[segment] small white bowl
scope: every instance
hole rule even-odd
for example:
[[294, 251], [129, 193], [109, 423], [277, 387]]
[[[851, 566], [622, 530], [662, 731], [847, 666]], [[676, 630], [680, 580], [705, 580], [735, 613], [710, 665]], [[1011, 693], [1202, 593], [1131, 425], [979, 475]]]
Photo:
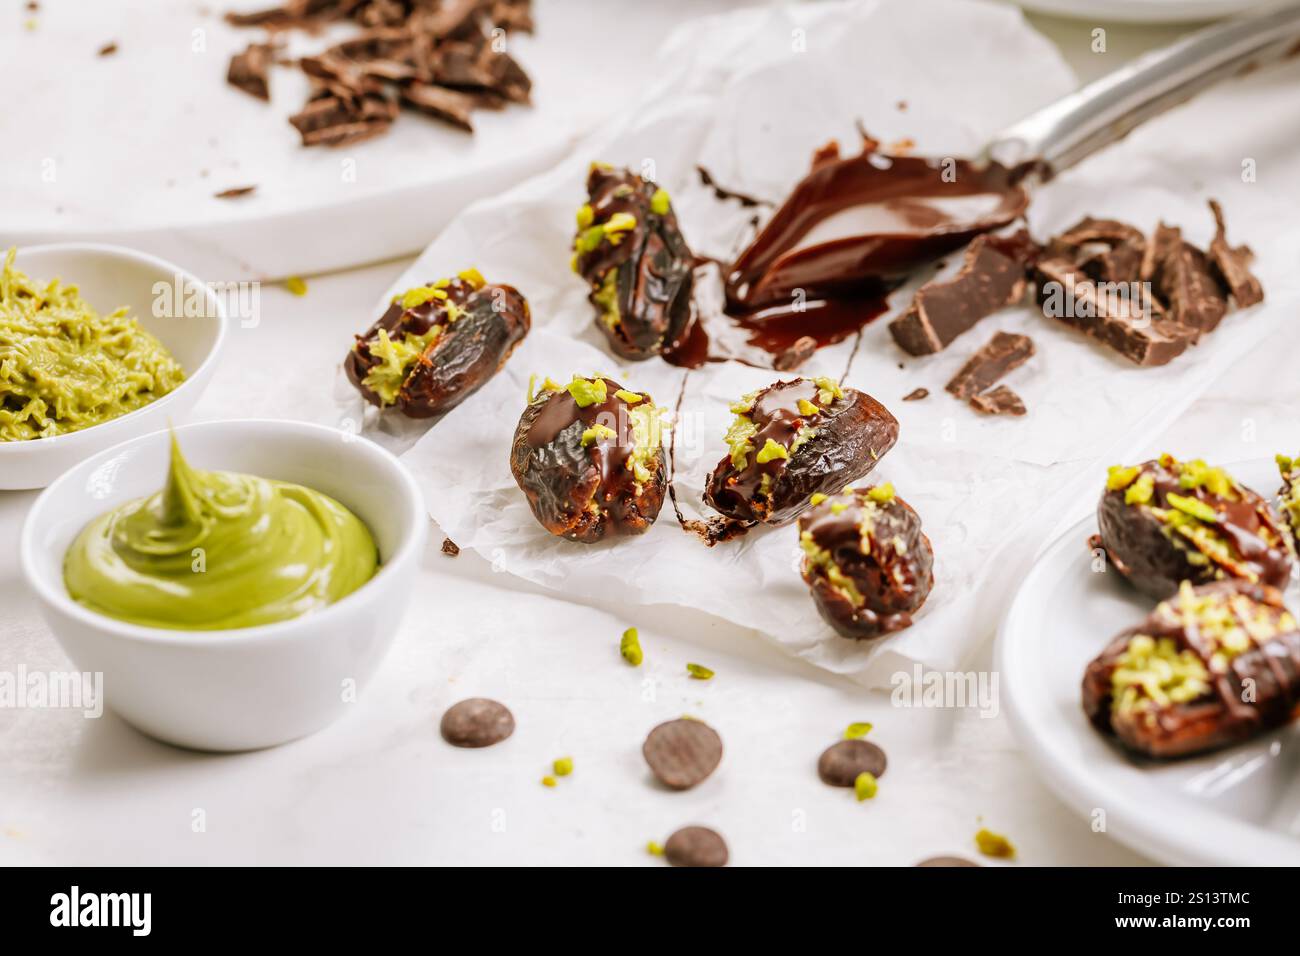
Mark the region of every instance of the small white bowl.
[[106, 617], [71, 600], [63, 580], [64, 556], [77, 535], [91, 519], [123, 503], [161, 488], [169, 462], [169, 433], [164, 431], [132, 439], [81, 463], [49, 486], [35, 501], [21, 534], [20, 559], [24, 575], [57, 639], [80, 671], [103, 673], [104, 703], [141, 731], [167, 742], [202, 750], [231, 751], [261, 748], [303, 737], [339, 718], [376, 668], [396, 634], [411, 593], [429, 522], [420, 488], [394, 456], [368, 440], [321, 425], [274, 420], [236, 420], [192, 424], [175, 430], [187, 460], [198, 469], [235, 471], [299, 483], [338, 499], [366, 524], [377, 542], [382, 566], [372, 580], [334, 604], [296, 619], [243, 629], [191, 631], [145, 627]]
[[[226, 310], [215, 290], [187, 271], [161, 259], [121, 247], [81, 242], [19, 248], [14, 265], [31, 278], [42, 283], [55, 278], [78, 287], [84, 299], [102, 315], [124, 305], [143, 327], [157, 337], [181, 365], [187, 378], [176, 389], [151, 403], [122, 416], [76, 432], [40, 439], [0, 442], [0, 490], [43, 488], [74, 464], [110, 446], [182, 420], [194, 406], [213, 373], [226, 333]], [[175, 290], [202, 292], [191, 301], [190, 315], [186, 315], [184, 296], [177, 305]]]

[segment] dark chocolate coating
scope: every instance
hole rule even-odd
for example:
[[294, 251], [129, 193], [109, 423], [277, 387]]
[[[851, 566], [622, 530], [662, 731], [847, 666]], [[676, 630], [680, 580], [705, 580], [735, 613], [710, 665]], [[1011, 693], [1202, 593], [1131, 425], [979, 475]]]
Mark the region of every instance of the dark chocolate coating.
[[447, 413], [483, 386], [503, 365], [530, 330], [530, 310], [525, 297], [509, 285], [487, 285], [475, 290], [466, 280], [456, 279], [447, 287], [448, 299], [461, 311], [455, 321], [448, 322], [444, 300], [432, 300], [409, 310], [395, 302], [366, 333], [358, 337], [344, 364], [349, 379], [369, 403], [384, 408], [382, 398], [363, 383], [368, 373], [379, 361], [369, 350], [381, 327], [394, 339], [410, 334], [422, 335], [437, 323], [443, 326], [443, 331], [409, 371], [393, 405], [409, 418], [427, 418]]
[[1102, 545], [1114, 567], [1142, 592], [1159, 600], [1176, 592], [1181, 581], [1203, 584], [1227, 577], [1240, 577], [1239, 569], [1246, 569], [1259, 583], [1284, 588], [1291, 572], [1291, 557], [1285, 538], [1267, 502], [1252, 490], [1235, 484], [1240, 500], [1231, 502], [1202, 488], [1181, 488], [1178, 476], [1158, 460], [1143, 462], [1139, 476], [1150, 473], [1156, 481], [1151, 505], [1167, 509], [1169, 492], [1203, 500], [1221, 515], [1215, 529], [1222, 533], [1240, 560], [1238, 569], [1211, 560], [1205, 564], [1192, 564], [1187, 555], [1198, 553], [1191, 543], [1180, 538], [1176, 545], [1167, 532], [1167, 525], [1144, 506], [1125, 503], [1126, 489], [1103, 491], [1097, 514]]
[[[671, 207], [661, 215], [652, 211], [651, 203], [658, 186], [629, 171], [593, 165], [586, 183], [595, 226], [606, 223], [619, 212], [634, 216], [637, 224], [615, 244], [605, 239], [593, 250], [578, 256], [577, 270], [593, 289], [588, 298], [597, 309], [596, 325], [606, 337], [614, 354], [630, 360], [644, 360], [661, 353], [680, 339], [691, 319], [694, 257], [683, 238]], [[610, 269], [615, 270], [615, 289], [620, 321], [612, 328], [602, 319], [596, 296]]]
[[[607, 400], [580, 408], [568, 391], [542, 392], [526, 408], [518, 424], [511, 448], [511, 471], [539, 523], [551, 533], [577, 542], [593, 543], [612, 535], [643, 533], [656, 521], [667, 490], [667, 463], [662, 444], [648, 466], [649, 480], [640, 484], [640, 493], [628, 460], [634, 445], [626, 414], [627, 404], [615, 394], [622, 386], [606, 378]], [[584, 430], [601, 423], [616, 431], [615, 438], [600, 438], [584, 448], [581, 441]]]
[[[835, 493], [868, 474], [897, 441], [899, 425], [893, 414], [868, 394], [849, 388], [816, 416], [804, 416], [797, 408], [798, 398], [811, 399], [819, 388], [808, 379], [776, 383], [760, 392], [755, 400], [754, 413], [763, 422], [744, 470], [736, 470], [729, 455], [722, 459], [708, 478], [704, 499], [723, 515], [738, 520], [780, 525], [793, 520], [808, 507], [809, 499], [814, 493]], [[804, 423], [817, 431], [787, 459], [778, 458], [761, 465], [755, 459], [767, 436], [787, 447]], [[768, 495], [759, 494], [762, 474], [770, 474], [773, 480]]]
[[[922, 531], [920, 518], [911, 506], [896, 496], [884, 503], [870, 502], [865, 488], [827, 499], [805, 513], [799, 520], [799, 534], [810, 533], [815, 544], [830, 553], [832, 561], [853, 583], [866, 602], [860, 608], [833, 586], [824, 570], [805, 557], [802, 572], [821, 617], [843, 637], [858, 640], [874, 639], [912, 625], [911, 614], [923, 605], [933, 587], [933, 551], [928, 537]], [[870, 508], [871, 528], [864, 550], [860, 525], [864, 508]], [[831, 505], [849, 504], [836, 514]], [[895, 539], [903, 545], [900, 554]]]
[[[1238, 743], [1291, 721], [1300, 702], [1300, 631], [1292, 626], [1232, 657], [1223, 673], [1210, 672], [1211, 691], [1194, 700], [1126, 715], [1112, 712], [1112, 678], [1118, 660], [1134, 635], [1173, 639], [1177, 650], [1191, 649], [1207, 666], [1211, 649], [1197, 629], [1184, 629], [1176, 605], [1180, 598], [1175, 595], [1173, 613], [1162, 612], [1163, 603], [1140, 624], [1121, 633], [1087, 666], [1082, 684], [1083, 711], [1098, 730], [1114, 737], [1128, 749], [1154, 758], [1169, 758], [1191, 755]], [[1280, 592], [1274, 588], [1232, 579], [1194, 588], [1197, 595], [1244, 596], [1252, 614], [1263, 614], [1276, 624], [1286, 612]]]

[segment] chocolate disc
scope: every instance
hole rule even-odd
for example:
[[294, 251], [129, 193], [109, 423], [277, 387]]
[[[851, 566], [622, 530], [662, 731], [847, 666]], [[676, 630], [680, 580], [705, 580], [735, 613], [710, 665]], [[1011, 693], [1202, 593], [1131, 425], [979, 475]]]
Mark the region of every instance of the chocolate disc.
[[979, 867], [980, 864], [959, 857], [951, 856], [937, 856], [922, 861], [916, 864], [917, 867]]
[[726, 843], [720, 835], [711, 829], [699, 826], [690, 826], [678, 830], [671, 835], [664, 846], [664, 856], [671, 865], [683, 867], [721, 867], [726, 865], [729, 855]]
[[885, 771], [887, 762], [885, 753], [876, 745], [865, 740], [854, 739], [838, 741], [823, 752], [818, 763], [818, 773], [822, 781], [830, 786], [852, 787], [860, 773], [868, 772], [879, 779]]
[[449, 708], [442, 717], [440, 728], [443, 738], [449, 743], [457, 747], [474, 748], [486, 747], [501, 742], [510, 736], [515, 728], [515, 721], [509, 709], [499, 702], [484, 698], [472, 698], [461, 701]]
[[688, 789], [698, 784], [708, 777], [718, 765], [722, 757], [723, 748], [721, 739], [716, 731], [701, 721], [684, 718], [666, 722], [655, 727], [648, 735], [643, 746], [643, 754], [653, 773], [664, 785], [677, 790]]

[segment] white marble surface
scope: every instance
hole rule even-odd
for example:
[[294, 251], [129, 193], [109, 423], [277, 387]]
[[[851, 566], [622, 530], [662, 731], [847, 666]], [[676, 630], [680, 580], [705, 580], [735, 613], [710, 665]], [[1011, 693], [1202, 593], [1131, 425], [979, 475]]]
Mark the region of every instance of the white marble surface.
[[[908, 864], [937, 853], [973, 854], [972, 835], [982, 824], [1010, 835], [1024, 864], [1132, 864], [1145, 862], [1069, 812], [1047, 792], [1019, 751], [1002, 716], [984, 718], [972, 710], [912, 710], [784, 656], [743, 629], [684, 610], [640, 607], [629, 613], [596, 594], [589, 605], [563, 602], [499, 575], [475, 555], [442, 556], [436, 531], [421, 586], [393, 652], [352, 715], [312, 738], [268, 751], [222, 757], [187, 753], [145, 739], [110, 713], [90, 721], [70, 711], [0, 710], [0, 862], [85, 864], [202, 863], [556, 863], [655, 864], [642, 847], [688, 822], [711, 824], [727, 837], [735, 864]], [[366, 324], [376, 295], [407, 266], [399, 261], [312, 280], [305, 298], [266, 287], [258, 329], [236, 329], [229, 355], [195, 417], [270, 416], [316, 419], [314, 370], [342, 356], [352, 332]], [[1300, 392], [1280, 350], [1264, 350], [1241, 361], [1164, 435], [1159, 448], [1228, 461], [1300, 447], [1292, 413]], [[717, 773], [695, 791], [669, 794], [652, 784], [638, 750], [649, 727], [684, 712], [708, 720], [723, 736], [727, 753]], [[68, 667], [19, 580], [13, 548], [0, 549], [0, 672]], [[816, 756], [854, 720], [868, 720], [892, 760], [877, 799], [864, 805], [816, 780]], [[454, 750], [440, 741], [436, 723], [447, 704], [475, 694], [496, 697], [512, 707], [519, 727], [508, 743], [480, 752]], [[1085, 28], [1046, 21], [1082, 76], [1098, 74]], [[0, 540], [14, 541], [34, 493], [0, 494]], [[647, 663], [634, 671], [617, 654], [618, 635], [629, 624], [640, 628]], [[554, 790], [539, 785], [553, 757], [573, 756], [576, 770]], [[705, 663], [718, 674], [707, 684], [686, 678], [685, 662]], [[1140, 30], [1110, 49], [1141, 49]], [[987, 646], [971, 667], [988, 667]]]

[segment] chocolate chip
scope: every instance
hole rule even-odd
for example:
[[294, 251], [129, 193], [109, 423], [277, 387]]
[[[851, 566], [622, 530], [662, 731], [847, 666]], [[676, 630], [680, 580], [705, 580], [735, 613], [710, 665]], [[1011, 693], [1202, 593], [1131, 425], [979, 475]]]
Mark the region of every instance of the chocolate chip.
[[440, 728], [443, 738], [449, 743], [457, 747], [474, 748], [486, 747], [501, 742], [511, 735], [515, 727], [513, 715], [503, 704], [487, 698], [471, 698], [459, 702], [448, 709], [442, 717]]
[[678, 790], [690, 789], [707, 778], [719, 764], [723, 751], [722, 741], [716, 731], [701, 721], [683, 718], [662, 723], [650, 732], [643, 745], [643, 754], [654, 775], [667, 787]]
[[699, 826], [690, 826], [678, 830], [670, 836], [664, 847], [664, 856], [671, 865], [682, 867], [720, 867], [725, 866], [729, 858], [728, 850], [725, 842], [721, 836], [713, 830]]
[[876, 745], [866, 740], [853, 739], [838, 741], [823, 752], [818, 763], [818, 774], [822, 781], [830, 786], [852, 787], [860, 773], [867, 772], [878, 778], [884, 774], [887, 763], [885, 752]]
[[443, 554], [454, 557], [460, 553], [460, 549], [458, 545], [447, 536], [440, 547]]
[[233, 187], [221, 191], [214, 194], [214, 197], [220, 199], [230, 199], [243, 197], [252, 194], [258, 188], [254, 185], [248, 185], [246, 186]]
[[978, 867], [982, 865], [959, 857], [951, 856], [937, 856], [926, 859], [916, 864], [917, 867]]

